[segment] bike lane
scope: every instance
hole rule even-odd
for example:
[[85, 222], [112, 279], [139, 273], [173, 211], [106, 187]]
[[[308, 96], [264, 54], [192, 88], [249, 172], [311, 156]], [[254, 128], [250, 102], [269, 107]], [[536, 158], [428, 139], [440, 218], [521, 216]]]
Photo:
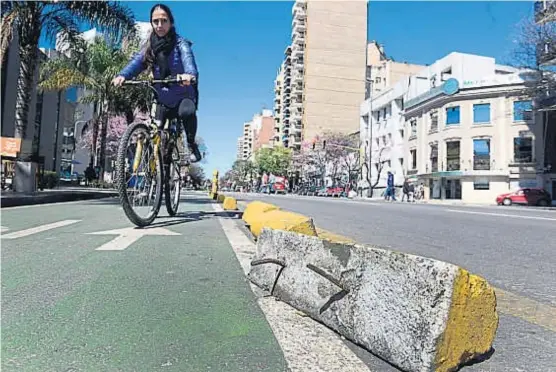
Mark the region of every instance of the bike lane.
[[123, 229], [125, 237], [117, 238], [122, 229], [132, 228], [115, 199], [2, 210], [2, 367], [3, 371], [177, 371], [284, 371], [286, 364], [281, 349], [260, 309], [231, 248], [207, 199], [189, 198], [180, 204], [180, 214], [173, 218], [165, 217], [164, 208], [148, 234], [139, 236]]

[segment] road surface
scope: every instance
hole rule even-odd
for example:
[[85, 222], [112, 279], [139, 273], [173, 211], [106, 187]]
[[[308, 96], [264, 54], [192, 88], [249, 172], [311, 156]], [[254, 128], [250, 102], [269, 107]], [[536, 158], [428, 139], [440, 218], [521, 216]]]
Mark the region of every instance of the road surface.
[[263, 194], [233, 194], [241, 201], [260, 200], [275, 204], [287, 210], [311, 216], [318, 227], [363, 243], [433, 258], [453, 263], [484, 277], [497, 289], [498, 305], [501, 318], [493, 355], [489, 360], [464, 369], [464, 371], [556, 371], [556, 211], [513, 207], [471, 207], [356, 200], [288, 195], [271, 196]]
[[[146, 229], [146, 236], [134, 236], [120, 207], [113, 199], [2, 209], [2, 371], [150, 371], [284, 371], [286, 363], [284, 357], [268, 323], [260, 309], [207, 198], [189, 200], [180, 206], [181, 214], [176, 218], [158, 218], [153, 229]], [[114, 229], [127, 229], [128, 236], [110, 244], [118, 236]]]

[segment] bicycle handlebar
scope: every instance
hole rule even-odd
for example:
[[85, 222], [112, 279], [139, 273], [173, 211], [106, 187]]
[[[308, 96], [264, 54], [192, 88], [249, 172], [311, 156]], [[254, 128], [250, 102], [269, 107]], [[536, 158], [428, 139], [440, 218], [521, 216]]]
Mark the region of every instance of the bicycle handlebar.
[[[175, 84], [183, 82], [183, 80], [179, 80], [176, 78], [170, 78], [168, 79], [164, 79], [142, 80], [127, 80], [122, 83], [122, 85], [143, 85], [164, 84]], [[192, 78], [191, 83], [192, 83], [196, 82], [196, 78]]]

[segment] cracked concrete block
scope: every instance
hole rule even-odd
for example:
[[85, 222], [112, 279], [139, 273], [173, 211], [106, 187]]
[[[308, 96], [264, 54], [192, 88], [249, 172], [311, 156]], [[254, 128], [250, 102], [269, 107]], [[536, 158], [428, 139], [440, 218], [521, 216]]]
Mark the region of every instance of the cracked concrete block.
[[257, 252], [252, 262], [249, 277], [254, 284], [272, 293], [272, 295], [314, 318], [349, 339], [405, 371], [454, 371], [462, 364], [490, 352], [498, 326], [498, 320], [494, 290], [485, 280], [453, 264], [418, 256], [360, 245], [331, 241], [292, 232], [263, 228], [257, 243]]

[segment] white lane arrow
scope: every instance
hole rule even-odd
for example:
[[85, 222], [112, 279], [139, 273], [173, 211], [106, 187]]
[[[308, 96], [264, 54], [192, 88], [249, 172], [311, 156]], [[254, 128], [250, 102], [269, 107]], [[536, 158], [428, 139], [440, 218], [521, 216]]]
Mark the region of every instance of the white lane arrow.
[[82, 220], [64, 220], [53, 223], [38, 226], [27, 229], [14, 232], [7, 234], [2, 234], [1, 237], [3, 239], [15, 239], [32, 235], [53, 229], [62, 227], [74, 224], [79, 222]]
[[118, 236], [96, 249], [104, 251], [111, 250], [123, 250], [138, 240], [145, 235], [168, 236], [179, 236], [180, 234], [160, 227], [154, 228], [142, 228], [144, 229], [130, 227], [130, 228], [117, 229], [113, 230], [103, 231], [88, 233], [90, 235], [118, 235]]

